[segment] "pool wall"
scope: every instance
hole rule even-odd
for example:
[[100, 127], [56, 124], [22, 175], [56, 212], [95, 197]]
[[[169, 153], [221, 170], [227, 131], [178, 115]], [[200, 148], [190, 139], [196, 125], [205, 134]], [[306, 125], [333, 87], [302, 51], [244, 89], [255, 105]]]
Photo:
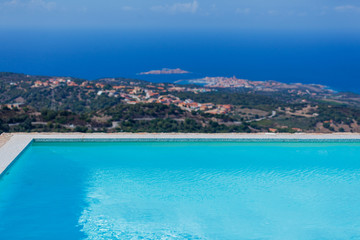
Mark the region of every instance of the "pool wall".
[[338, 142], [349, 141], [360, 141], [360, 134], [269, 134], [265, 133], [257, 134], [240, 134], [236, 133], [230, 134], [209, 134], [187, 133], [157, 133], [153, 134], [149, 133], [128, 133], [106, 134], [64, 134], [58, 133], [40, 134], [32, 133], [28, 134], [24, 133], [18, 133], [13, 135], [5, 145], [0, 148], [0, 176], [5, 173], [10, 166], [33, 141], [38, 142], [92, 142], [96, 141], [109, 142], [132, 141], [241, 141], [262, 142], [279, 141], [300, 141], [298, 142], [309, 141], [319, 142], [326, 141]]

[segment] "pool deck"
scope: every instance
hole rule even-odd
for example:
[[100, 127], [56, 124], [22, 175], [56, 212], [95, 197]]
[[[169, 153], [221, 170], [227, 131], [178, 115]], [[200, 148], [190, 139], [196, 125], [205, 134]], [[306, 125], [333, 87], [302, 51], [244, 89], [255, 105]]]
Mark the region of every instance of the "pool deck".
[[354, 133], [317, 134], [281, 134], [261, 133], [251, 134], [233, 133], [225, 134], [227, 133], [212, 134], [190, 133], [116, 133], [112, 134], [98, 133], [10, 133], [3, 133], [0, 137], [0, 175], [4, 172], [19, 155], [32, 141], [37, 139], [46, 140], [72, 140], [74, 139], [84, 141], [94, 139], [107, 139], [111, 140], [122, 139], [210, 139], [214, 140], [219, 139], [237, 140], [246, 139], [257, 140], [255, 139], [278, 140], [284, 139], [291, 140], [360, 140], [360, 134]]

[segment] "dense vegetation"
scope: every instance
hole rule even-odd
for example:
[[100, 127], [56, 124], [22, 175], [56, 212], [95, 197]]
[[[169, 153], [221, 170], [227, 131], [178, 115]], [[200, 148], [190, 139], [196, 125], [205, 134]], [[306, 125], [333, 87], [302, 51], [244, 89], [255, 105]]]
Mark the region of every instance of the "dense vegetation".
[[162, 118], [162, 119], [171, 117], [174, 118], [181, 116], [186, 116], [186, 112], [180, 109], [180, 108], [173, 105], [169, 105], [169, 106], [161, 104], [147, 103], [149, 104], [137, 104], [133, 105], [123, 104], [119, 104], [115, 106], [104, 111], [105, 114], [111, 116], [114, 121], [129, 120], [140, 118]]
[[[168, 106], [159, 104], [143, 105], [118, 105], [105, 111], [112, 115], [110, 119], [96, 120], [96, 114], [86, 113], [80, 114], [76, 114], [70, 111], [60, 110], [58, 111], [43, 109], [40, 115], [31, 117], [31, 114], [27, 113], [22, 110], [14, 109], [16, 110], [4, 109], [0, 110], [0, 132], [11, 130], [25, 132], [32, 131], [36, 131], [47, 132], [51, 131], [60, 132], [67, 132], [71, 131], [80, 132], [94, 132], [98, 131], [123, 132], [209, 132], [251, 132], [246, 124], [235, 126], [227, 126], [216, 122], [212, 120], [208, 121], [200, 116], [183, 112], [182, 110], [173, 106]], [[175, 120], [167, 117], [184, 117], [184, 120], [180, 119]], [[113, 121], [118, 122], [117, 126], [112, 126]]]
[[186, 118], [185, 121], [176, 121], [168, 118], [166, 119], [156, 119], [148, 121], [138, 121], [130, 120], [122, 122], [119, 128], [121, 131], [128, 132], [167, 132], [202, 133], [214, 133], [237, 132], [251, 132], [247, 125], [233, 126], [228, 126], [211, 121], [206, 125], [204, 126], [195, 120], [193, 119]]
[[239, 105], [246, 107], [261, 109], [266, 110], [271, 110], [278, 106], [285, 106], [285, 102], [276, 99], [276, 98], [258, 94], [250, 93], [235, 93], [224, 91], [214, 92], [198, 94], [193, 93], [189, 92], [183, 92], [175, 94], [182, 99], [191, 99], [197, 102], [204, 103], [224, 104]]

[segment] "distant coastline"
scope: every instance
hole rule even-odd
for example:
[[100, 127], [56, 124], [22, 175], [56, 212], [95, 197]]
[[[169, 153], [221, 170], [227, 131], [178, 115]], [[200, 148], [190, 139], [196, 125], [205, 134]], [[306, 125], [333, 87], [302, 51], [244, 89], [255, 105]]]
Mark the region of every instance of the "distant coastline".
[[[265, 81], [270, 79], [285, 83], [299, 82], [304, 84], [315, 83], [326, 85], [338, 91], [348, 91], [360, 93], [360, 78], [358, 68], [359, 62], [357, 57], [360, 53], [360, 41], [354, 41], [355, 36], [344, 36], [340, 37], [336, 34], [312, 33], [311, 35], [301, 34], [297, 35], [291, 31], [281, 34], [272, 34], [266, 31], [257, 34], [244, 31], [223, 31], [221, 35], [210, 31], [204, 32], [184, 31], [184, 37], [180, 38], [181, 34], [176, 28], [164, 34], [160, 31], [149, 31], [149, 39], [144, 39], [144, 35], [134, 31], [101, 31], [97, 30], [74, 32], [68, 35], [65, 30], [58, 33], [54, 31], [31, 31], [26, 35], [27, 41], [20, 41], [25, 32], [13, 29], [13, 33], [3, 31], [0, 47], [2, 55], [1, 71], [22, 72], [34, 75], [58, 76], [62, 75], [85, 79], [93, 80], [104, 77], [113, 77], [120, 76], [128, 78], [139, 78], [158, 83], [164, 81], [172, 83], [177, 80], [202, 78], [206, 76], [223, 76], [230, 77], [234, 75], [247, 79], [259, 81]], [[160, 70], [164, 67], [172, 69], [179, 68], [192, 72], [189, 74], [157, 74], [139, 75], [140, 72], [146, 72], [152, 70]], [[75, 53], [77, 61], [70, 61]], [[63, 38], [58, 36], [66, 36], [66, 42]], [[322, 50], [313, 52], [318, 48]]]

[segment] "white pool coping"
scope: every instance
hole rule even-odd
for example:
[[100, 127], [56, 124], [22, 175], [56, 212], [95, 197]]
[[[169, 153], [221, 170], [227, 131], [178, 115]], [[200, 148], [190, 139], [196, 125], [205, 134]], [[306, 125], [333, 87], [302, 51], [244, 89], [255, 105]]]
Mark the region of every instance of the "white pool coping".
[[0, 176], [12, 163], [20, 154], [30, 143], [32, 141], [33, 137], [29, 135], [28, 136], [20, 135], [13, 135], [7, 143], [0, 148]]
[[257, 134], [227, 133], [212, 134], [192, 133], [116, 133], [112, 134], [96, 133], [83, 134], [79, 133], [19, 133], [14, 133], [8, 142], [0, 148], [0, 175], [8, 169], [14, 161], [33, 140], [59, 140], [57, 141], [66, 140], [75, 140], [79, 141], [96, 140], [134, 139], [132, 140], [140, 139], [159, 139], [163, 140], [170, 139], [185, 139], [187, 140], [196, 139], [205, 140], [203, 139], [220, 140], [247, 140], [245, 139], [254, 140], [309, 140], [360, 140], [360, 134], [355, 133], [316, 134], [277, 134], [261, 133]]

